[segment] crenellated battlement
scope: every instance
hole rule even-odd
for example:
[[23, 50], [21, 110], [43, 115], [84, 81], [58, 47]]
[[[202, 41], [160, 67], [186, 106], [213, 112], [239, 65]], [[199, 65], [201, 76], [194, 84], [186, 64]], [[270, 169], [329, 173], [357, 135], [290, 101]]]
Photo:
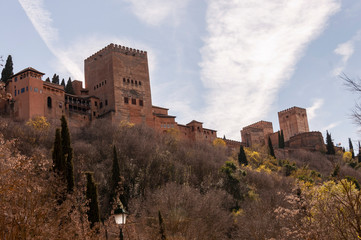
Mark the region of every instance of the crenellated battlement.
[[281, 114], [293, 111], [294, 110], [305, 110], [306, 112], [306, 109], [294, 106], [295, 107], [293, 107], [283, 110], [279, 112], [277, 113], [280, 114]]
[[89, 57], [85, 59], [85, 61], [96, 60], [97, 58], [107, 54], [111, 52], [118, 52], [122, 53], [126, 55], [136, 56], [145, 57], [147, 56], [147, 52], [142, 50], [135, 49], [119, 45], [111, 43], [112, 44], [110, 44], [97, 52]]

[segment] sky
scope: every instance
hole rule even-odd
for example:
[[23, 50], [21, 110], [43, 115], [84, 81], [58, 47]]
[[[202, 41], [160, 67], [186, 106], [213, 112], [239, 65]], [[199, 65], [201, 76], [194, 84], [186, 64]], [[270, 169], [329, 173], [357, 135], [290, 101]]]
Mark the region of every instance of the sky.
[[0, 56], [12, 55], [15, 73], [27, 67], [32, 67], [46, 74], [43, 79], [56, 73], [66, 80], [70, 78], [84, 81], [84, 59], [111, 43], [147, 51], [149, 65], [153, 105], [169, 108], [169, 114], [178, 116], [176, 121], [182, 125], [194, 119], [202, 122], [205, 128], [217, 129], [219, 136], [241, 141], [240, 131], [243, 127], [261, 120], [273, 122], [274, 131], [280, 130], [277, 112], [295, 106], [307, 108], [310, 131], [320, 131], [325, 137], [327, 129], [331, 134], [335, 144], [340, 143], [348, 150], [348, 138], [352, 139], [355, 150], [360, 136], [360, 126], [354, 124], [351, 115], [355, 103], [360, 101], [360, 96], [348, 90], [339, 76], [343, 74], [355, 79], [361, 77], [361, 1], [349, 0], [295, 0], [251, 0], [101, 0], [54, 1], [48, 0], [0, 0], [2, 15], [0, 46]]

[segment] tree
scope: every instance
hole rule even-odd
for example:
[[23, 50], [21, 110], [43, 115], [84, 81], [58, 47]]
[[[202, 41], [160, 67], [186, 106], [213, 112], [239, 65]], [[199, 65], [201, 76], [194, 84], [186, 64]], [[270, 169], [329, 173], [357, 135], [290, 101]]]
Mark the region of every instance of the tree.
[[358, 162], [361, 163], [361, 148], [360, 141], [358, 141], [358, 143], [359, 151], [357, 157], [358, 155]]
[[75, 94], [72, 84], [71, 78], [69, 78], [65, 87], [65, 92], [69, 94]]
[[64, 157], [62, 144], [61, 137], [61, 133], [59, 128], [57, 129], [56, 130], [55, 139], [54, 143], [52, 156], [53, 162], [53, 167], [54, 171], [60, 173], [60, 174], [64, 174], [66, 165]]
[[279, 145], [280, 146], [278, 147], [283, 149], [285, 147], [284, 138], [283, 130], [282, 130], [278, 132]]
[[50, 82], [50, 78], [48, 76], [45, 81], [48, 82]]
[[93, 228], [95, 223], [99, 222], [100, 220], [98, 197], [97, 187], [94, 181], [93, 177], [93, 173], [87, 171], [86, 176], [87, 180], [86, 193], [86, 197], [88, 201], [89, 208], [87, 212], [88, 218], [91, 228]]
[[57, 84], [59, 84], [59, 75], [55, 74], [54, 74], [52, 78], [52, 83]]
[[326, 154], [331, 155], [335, 155], [335, 149], [331, 136], [332, 135], [327, 132], [329, 131], [326, 131]]
[[64, 77], [61, 82], [61, 85], [65, 87], [65, 82]]
[[163, 219], [160, 211], [158, 211], [159, 228], [159, 232], [161, 240], [166, 240], [165, 231], [165, 229]]
[[3, 69], [1, 75], [1, 81], [5, 83], [7, 82], [14, 73], [13, 72], [13, 64], [12, 57], [13, 56], [9, 55], [6, 61], [5, 67]]
[[240, 167], [243, 163], [243, 165], [248, 165], [248, 161], [243, 147], [244, 146], [240, 145], [240, 151], [238, 155], [238, 160]]
[[351, 152], [352, 156], [353, 159], [355, 157], [354, 152], [353, 145], [350, 137], [349, 140], [349, 151]]
[[74, 184], [74, 180], [73, 159], [73, 150], [71, 146], [70, 140], [70, 136], [68, 127], [66, 119], [64, 115], [63, 115], [61, 119], [61, 141], [63, 158], [67, 160], [66, 161], [65, 166], [66, 164], [65, 174], [67, 182], [67, 188], [69, 192], [73, 191]]
[[272, 142], [269, 136], [268, 141], [269, 155], [275, 158], [276, 158], [273, 147]]
[[116, 147], [114, 145], [113, 148], [113, 158], [112, 171], [112, 175], [110, 183], [110, 188], [111, 186], [110, 193], [110, 207], [115, 202], [117, 195], [119, 192], [119, 184], [121, 180], [120, 173], [120, 168], [117, 155]]

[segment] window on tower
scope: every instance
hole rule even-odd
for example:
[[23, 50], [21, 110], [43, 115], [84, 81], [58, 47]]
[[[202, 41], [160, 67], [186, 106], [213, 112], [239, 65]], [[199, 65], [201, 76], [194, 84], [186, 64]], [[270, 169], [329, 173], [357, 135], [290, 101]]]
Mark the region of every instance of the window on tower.
[[127, 104], [129, 103], [129, 98], [128, 97], [124, 97], [124, 103]]
[[136, 105], [136, 99], [132, 99], [132, 104], [135, 105]]

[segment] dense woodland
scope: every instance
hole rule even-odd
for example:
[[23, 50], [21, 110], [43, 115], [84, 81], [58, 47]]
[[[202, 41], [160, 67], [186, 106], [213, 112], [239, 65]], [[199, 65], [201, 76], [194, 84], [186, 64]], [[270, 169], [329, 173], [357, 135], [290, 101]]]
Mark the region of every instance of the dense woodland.
[[[175, 130], [163, 135], [149, 128], [122, 122], [117, 125], [110, 125], [105, 121], [99, 120], [86, 127], [69, 127], [70, 143], [64, 143], [64, 130], [59, 121], [49, 123], [45, 118], [41, 117], [27, 122], [16, 122], [7, 118], [0, 118], [0, 239], [118, 239], [119, 228], [114, 221], [113, 212], [119, 200], [129, 213], [128, 222], [123, 228], [124, 239], [185, 239], [215, 240], [226, 239], [357, 239], [361, 234], [361, 196], [358, 183], [361, 179], [360, 165], [356, 157], [352, 158], [352, 153], [341, 151], [331, 154], [301, 150], [274, 149], [275, 157], [271, 157], [268, 146], [240, 149], [234, 152], [228, 149], [220, 139], [213, 144], [189, 142], [179, 139]], [[61, 141], [68, 149], [58, 147]], [[68, 153], [61, 156], [58, 152]]]

